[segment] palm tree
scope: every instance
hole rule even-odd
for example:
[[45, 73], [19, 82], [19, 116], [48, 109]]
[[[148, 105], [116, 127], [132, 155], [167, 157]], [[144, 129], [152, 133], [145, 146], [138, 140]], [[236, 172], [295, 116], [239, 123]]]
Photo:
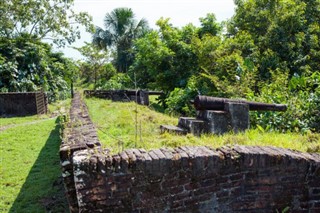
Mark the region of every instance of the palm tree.
[[144, 19], [137, 21], [133, 12], [130, 8], [116, 8], [111, 12], [106, 14], [104, 21], [105, 30], [99, 27], [96, 27], [96, 30], [93, 36], [93, 44], [97, 45], [101, 49], [105, 49], [110, 48], [115, 51], [114, 62], [115, 66], [119, 72], [127, 72], [130, 65], [132, 64], [133, 60], [132, 50], [133, 40], [142, 36], [148, 29], [148, 22]]

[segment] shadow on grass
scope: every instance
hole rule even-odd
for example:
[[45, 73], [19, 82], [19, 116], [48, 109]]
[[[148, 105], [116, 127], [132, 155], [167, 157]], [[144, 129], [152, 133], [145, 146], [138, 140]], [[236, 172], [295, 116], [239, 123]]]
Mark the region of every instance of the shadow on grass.
[[159, 96], [151, 95], [149, 95], [150, 104], [149, 107], [150, 109], [160, 113], [164, 113], [165, 112], [165, 108], [164, 108], [162, 103], [161, 102], [161, 98], [160, 100]]
[[59, 134], [60, 127], [59, 123], [59, 119], [57, 119], [55, 129], [52, 130], [43, 148], [42, 148], [38, 157], [31, 169], [20, 191], [9, 212], [11, 213], [18, 212], [69, 212], [62, 181], [59, 157], [59, 148], [61, 141]]

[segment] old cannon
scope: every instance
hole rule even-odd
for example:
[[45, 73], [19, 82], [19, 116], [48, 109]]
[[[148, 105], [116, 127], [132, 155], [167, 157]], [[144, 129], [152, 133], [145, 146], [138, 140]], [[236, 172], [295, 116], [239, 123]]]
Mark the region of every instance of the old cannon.
[[198, 96], [194, 99], [193, 103], [196, 110], [197, 116], [196, 118], [186, 117], [180, 117], [179, 122], [177, 127], [171, 127], [167, 125], [161, 125], [161, 132], [167, 131], [171, 132], [175, 132], [181, 134], [191, 133], [196, 135], [200, 135], [204, 133], [219, 134], [223, 134], [227, 132], [232, 131], [236, 133], [239, 132], [244, 131], [250, 127], [249, 110], [258, 111], [287, 111], [287, 106], [283, 104], [273, 104], [254, 102], [248, 101], [214, 97], [206, 96]]
[[240, 100], [221, 98], [206, 96], [197, 96], [194, 100], [194, 106], [196, 110], [217, 110], [221, 111], [226, 110], [226, 103], [228, 103], [247, 104], [249, 108], [249, 110], [258, 111], [286, 111], [287, 109], [287, 105], [281, 104], [271, 104], [265, 103], [255, 102]]

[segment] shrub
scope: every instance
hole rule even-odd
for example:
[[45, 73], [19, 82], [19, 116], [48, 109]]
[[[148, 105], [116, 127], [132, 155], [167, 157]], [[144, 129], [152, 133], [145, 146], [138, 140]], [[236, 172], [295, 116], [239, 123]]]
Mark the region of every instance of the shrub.
[[259, 96], [255, 96], [252, 94], [248, 95], [248, 99], [256, 101], [271, 103], [283, 103], [288, 105], [288, 108], [286, 112], [251, 112], [251, 121], [252, 127], [262, 128], [265, 130], [274, 130], [284, 132], [289, 131], [300, 132], [304, 133], [310, 131], [320, 131], [320, 90], [317, 83], [320, 78], [320, 74], [316, 72], [309, 76], [300, 76], [296, 75], [290, 78], [289, 77], [288, 72], [282, 72], [278, 70], [271, 72], [272, 78], [271, 83], [263, 85]]
[[113, 76], [100, 87], [97, 89], [102, 89], [106, 90], [115, 89], [115, 90], [122, 89], [132, 88], [134, 87], [134, 83], [127, 74], [122, 73], [118, 73]]

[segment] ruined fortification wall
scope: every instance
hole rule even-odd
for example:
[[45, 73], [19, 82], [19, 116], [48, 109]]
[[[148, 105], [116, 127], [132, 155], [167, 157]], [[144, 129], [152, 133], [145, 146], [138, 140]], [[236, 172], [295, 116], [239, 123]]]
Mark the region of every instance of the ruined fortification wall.
[[43, 114], [47, 112], [47, 98], [45, 94], [46, 93], [38, 92], [11, 92], [9, 93], [0, 93], [0, 116], [22, 116], [26, 115]]
[[[142, 149], [130, 149], [116, 155], [111, 156], [106, 149], [102, 151], [84, 107], [74, 117], [86, 120], [85, 125], [91, 129], [90, 133], [83, 134], [84, 129], [78, 131], [82, 138], [78, 141], [71, 138], [78, 138], [70, 134], [70, 141], [65, 140], [60, 153], [71, 212], [210, 212], [277, 212], [289, 207], [291, 212], [320, 212], [320, 155], [303, 153], [274, 147], [242, 146], [224, 147], [217, 149], [206, 147], [182, 147], [171, 149], [160, 149], [147, 152]], [[95, 142], [90, 144], [92, 135]]]
[[73, 158], [78, 154], [75, 154], [76, 151], [89, 149], [94, 148], [99, 149], [100, 145], [94, 126], [89, 116], [87, 109], [85, 105], [81, 100], [80, 94], [76, 93], [72, 101], [72, 106], [70, 110], [70, 117], [65, 119], [67, 123], [64, 126], [62, 143], [60, 147], [60, 158], [62, 170], [62, 174], [67, 198], [69, 204], [70, 212], [79, 212], [78, 202], [78, 198], [76, 192], [74, 177], [73, 162]]

